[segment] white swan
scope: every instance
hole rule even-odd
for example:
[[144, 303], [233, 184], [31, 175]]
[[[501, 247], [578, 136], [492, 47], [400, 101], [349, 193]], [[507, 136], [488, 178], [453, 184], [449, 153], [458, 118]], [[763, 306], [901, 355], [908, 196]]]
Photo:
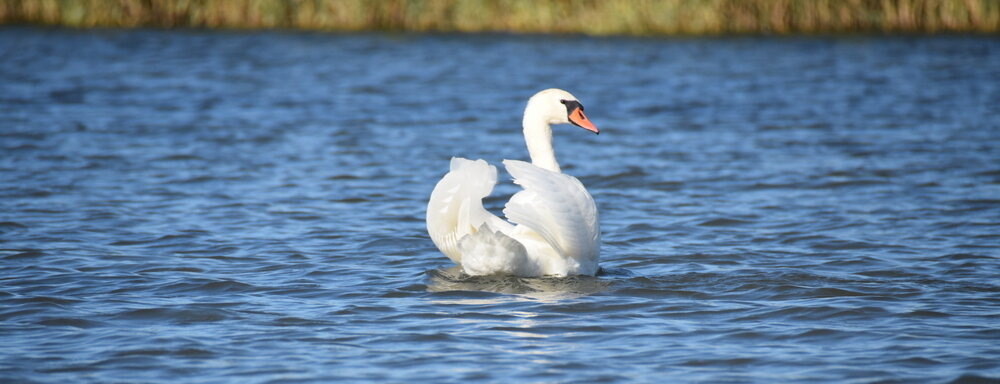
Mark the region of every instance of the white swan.
[[531, 161], [503, 160], [504, 166], [523, 190], [513, 195], [502, 211], [510, 223], [484, 209], [482, 199], [490, 194], [497, 180], [497, 169], [483, 160], [470, 160], [456, 157], [451, 159], [450, 170], [436, 185], [429, 200], [427, 211], [427, 229], [435, 245], [469, 275], [507, 274], [525, 277], [548, 275], [594, 275], [598, 268], [600, 236], [595, 202], [578, 179], [561, 172], [553, 150], [551, 124], [573, 124], [595, 133], [600, 132], [583, 114], [584, 108], [571, 93], [557, 89], [546, 89], [529, 98], [523, 117], [523, 131]]

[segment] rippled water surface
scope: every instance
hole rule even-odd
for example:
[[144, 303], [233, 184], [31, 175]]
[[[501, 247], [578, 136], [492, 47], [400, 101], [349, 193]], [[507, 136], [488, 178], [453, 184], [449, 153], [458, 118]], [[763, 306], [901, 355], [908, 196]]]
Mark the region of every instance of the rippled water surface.
[[[748, 382], [975, 382], [1000, 378], [1000, 39], [983, 37], [895, 38], [870, 37], [651, 39], [514, 36], [345, 35], [179, 31], [83, 31], [6, 28], [0, 36], [0, 382], [296, 382], [300, 381], [489, 382]], [[519, 116], [528, 95], [547, 87], [566, 88], [580, 98], [603, 134], [596, 136], [570, 126], [556, 128], [556, 148], [565, 172], [578, 176], [598, 202], [604, 241], [600, 276], [532, 279], [462, 276], [428, 239], [423, 222], [425, 201], [453, 155], [489, 160], [525, 159]], [[515, 188], [505, 175], [487, 206], [498, 212]]]

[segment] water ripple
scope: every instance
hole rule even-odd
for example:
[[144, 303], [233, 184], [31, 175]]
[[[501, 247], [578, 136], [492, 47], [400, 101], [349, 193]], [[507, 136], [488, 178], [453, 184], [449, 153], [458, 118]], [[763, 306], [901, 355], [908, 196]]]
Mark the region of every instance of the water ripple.
[[[997, 319], [1000, 312], [999, 157], [1000, 48], [995, 38], [963, 36], [897, 38], [861, 37], [654, 39], [518, 36], [339, 35], [275, 32], [0, 29], [0, 117], [0, 255], [4, 272], [0, 278], [0, 382], [346, 381], [351, 382], [992, 382], [1000, 378]], [[571, 126], [554, 128], [562, 168], [580, 178], [600, 206], [603, 244], [598, 277], [532, 278], [465, 276], [434, 248], [423, 225], [426, 198], [453, 156], [525, 159], [519, 124], [525, 96], [550, 85], [565, 88], [582, 98], [603, 134], [586, 136]], [[496, 213], [516, 189], [501, 169], [500, 184], [484, 204]]]

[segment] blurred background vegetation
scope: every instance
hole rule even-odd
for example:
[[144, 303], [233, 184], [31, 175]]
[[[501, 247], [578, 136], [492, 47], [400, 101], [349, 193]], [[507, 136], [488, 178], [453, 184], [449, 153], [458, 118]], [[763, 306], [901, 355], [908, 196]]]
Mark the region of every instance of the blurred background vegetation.
[[77, 27], [177, 27], [253, 29], [276, 28], [340, 31], [380, 30], [389, 31], [569, 33], [604, 35], [803, 34], [876, 33], [1000, 33], [1000, 0], [388, 0], [376, 1], [354, 0], [0, 0], [0, 24], [35, 24]]

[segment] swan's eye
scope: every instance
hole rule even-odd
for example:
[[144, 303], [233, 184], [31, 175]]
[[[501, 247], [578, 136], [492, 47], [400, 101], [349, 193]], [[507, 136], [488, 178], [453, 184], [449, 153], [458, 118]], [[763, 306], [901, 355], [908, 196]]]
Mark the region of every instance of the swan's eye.
[[560, 102], [561, 103], [565, 105], [567, 101], [565, 99], [561, 99]]

